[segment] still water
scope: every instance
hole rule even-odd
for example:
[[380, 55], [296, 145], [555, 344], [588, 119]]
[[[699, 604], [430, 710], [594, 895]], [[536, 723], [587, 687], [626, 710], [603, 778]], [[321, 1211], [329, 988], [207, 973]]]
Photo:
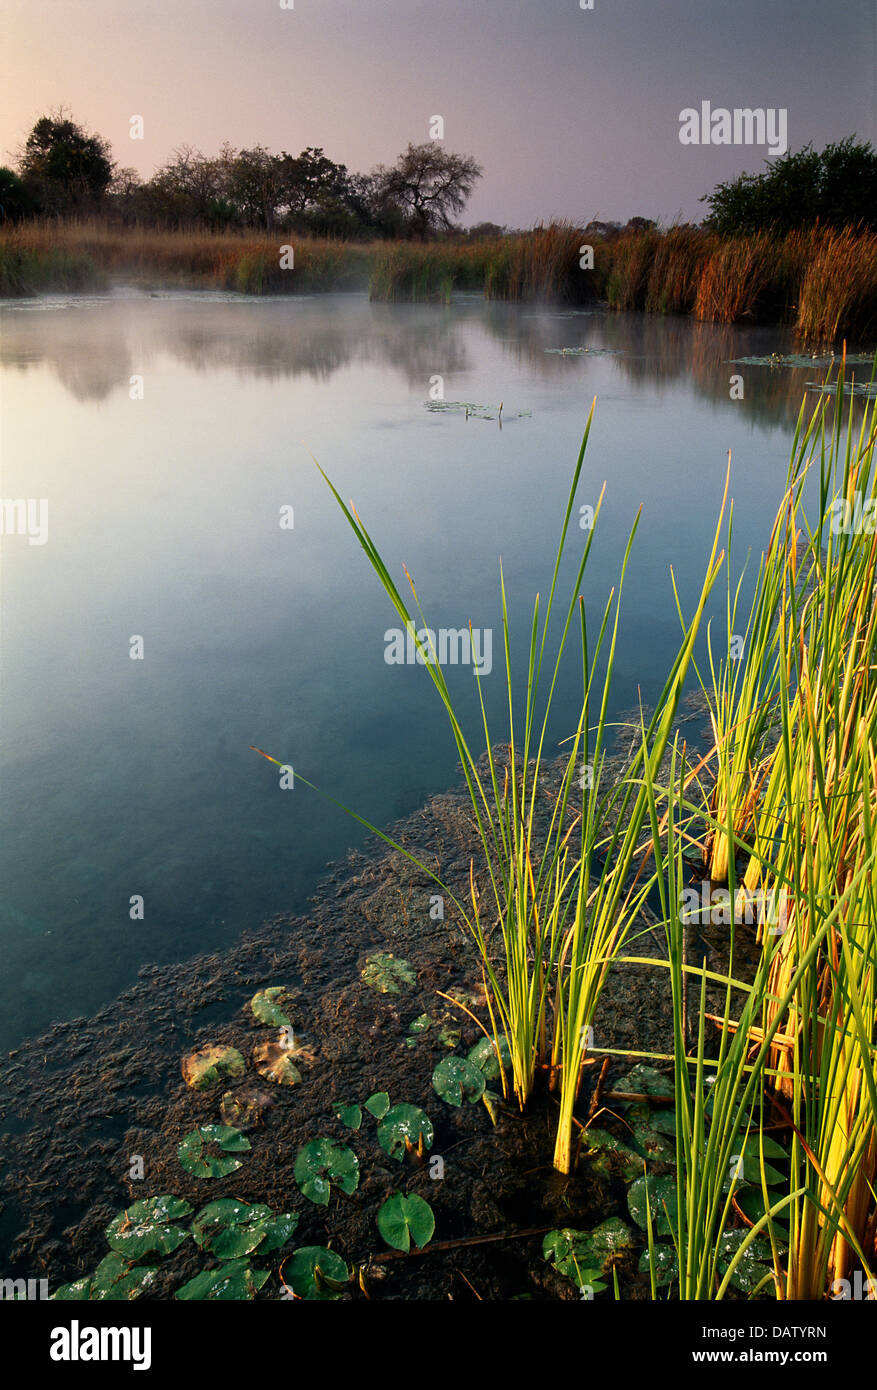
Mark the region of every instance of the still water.
[[[700, 584], [731, 449], [736, 560], [761, 553], [784, 480], [794, 422], [812, 371], [729, 365], [731, 358], [794, 350], [782, 329], [737, 330], [676, 320], [486, 304], [473, 296], [446, 306], [375, 306], [359, 296], [256, 300], [227, 294], [119, 294], [8, 303], [1, 310], [2, 498], [47, 499], [45, 544], [16, 533], [2, 538], [2, 835], [0, 839], [0, 1045], [8, 1047], [52, 1021], [88, 1013], [133, 981], [140, 966], [225, 946], [275, 911], [304, 909], [325, 864], [364, 838], [359, 826], [300, 784], [282, 791], [276, 770], [248, 749], [255, 743], [382, 827], [457, 780], [447, 720], [423, 668], [386, 662], [385, 632], [398, 621], [313, 460], [355, 504], [401, 587], [408, 565], [431, 626], [493, 632], [493, 668], [482, 684], [500, 736], [505, 702], [497, 570], [502, 557], [520, 671], [534, 593], [546, 593], [570, 479], [591, 400], [598, 399], [579, 502], [592, 505], [608, 483], [584, 593], [596, 623], [638, 507], [643, 510], [625, 590], [614, 702], [616, 713], [658, 693], [678, 637], [669, 566], [685, 603]], [[558, 737], [577, 713], [575, 651], [558, 701]], [[472, 668], [447, 667], [448, 679], [478, 724]], [[743, 375], [743, 400], [732, 399], [731, 374]], [[443, 399], [493, 409], [436, 409]], [[575, 529], [570, 550], [579, 555], [585, 532]], [[144, 918], [130, 916], [139, 894]]]

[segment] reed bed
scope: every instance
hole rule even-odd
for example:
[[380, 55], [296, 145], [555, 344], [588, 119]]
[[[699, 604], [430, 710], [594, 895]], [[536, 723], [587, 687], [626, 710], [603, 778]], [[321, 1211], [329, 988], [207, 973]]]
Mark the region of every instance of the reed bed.
[[[692, 227], [636, 231], [602, 241], [569, 223], [555, 222], [525, 232], [472, 240], [462, 237], [431, 241], [360, 242], [310, 238], [280, 231], [273, 235], [239, 232], [178, 231], [74, 221], [40, 222], [0, 228], [0, 296], [103, 287], [109, 279], [127, 278], [149, 286], [190, 285], [256, 294], [368, 289], [371, 299], [391, 302], [448, 301], [455, 292], [483, 293], [487, 298], [510, 301], [606, 302], [610, 308], [668, 314], [690, 314], [704, 322], [790, 322], [807, 341], [834, 342], [845, 336], [865, 343], [877, 335], [877, 234], [814, 228], [777, 237], [765, 232], [727, 238]], [[281, 269], [280, 247], [293, 245], [294, 269]], [[586, 246], [593, 251], [593, 267], [587, 266]]]

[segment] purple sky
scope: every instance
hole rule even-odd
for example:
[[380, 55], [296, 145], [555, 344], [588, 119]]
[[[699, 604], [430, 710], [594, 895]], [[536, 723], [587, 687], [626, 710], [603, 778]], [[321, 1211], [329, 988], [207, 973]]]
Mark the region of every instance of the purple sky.
[[[0, 158], [10, 159], [38, 115], [60, 104], [111, 141], [117, 160], [147, 175], [184, 142], [213, 154], [224, 141], [296, 153], [306, 145], [322, 145], [330, 157], [362, 172], [427, 138], [430, 116], [444, 117], [446, 148], [475, 156], [486, 171], [463, 218], [524, 226], [550, 216], [701, 218], [699, 195], [743, 170], [758, 172], [768, 151], [755, 147], [683, 146], [679, 141], [679, 112], [707, 100], [715, 107], [786, 108], [791, 149], [855, 135], [877, 142], [877, 4], [866, 0], [593, 0], [593, 10], [581, 10], [578, 0], [296, 0], [289, 11], [273, 0], [0, 0]], [[144, 117], [145, 140], [129, 139], [129, 118]]]

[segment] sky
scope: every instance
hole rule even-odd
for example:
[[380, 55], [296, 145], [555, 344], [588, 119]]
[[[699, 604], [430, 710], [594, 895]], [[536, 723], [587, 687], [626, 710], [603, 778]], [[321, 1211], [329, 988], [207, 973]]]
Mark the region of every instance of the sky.
[[[407, 145], [429, 139], [431, 117], [442, 116], [446, 149], [473, 156], [485, 170], [462, 220], [525, 227], [549, 218], [699, 220], [706, 211], [698, 199], [721, 181], [764, 168], [765, 146], [680, 144], [680, 113], [686, 108], [761, 108], [787, 112], [788, 148], [817, 147], [852, 134], [877, 143], [877, 0], [593, 0], [589, 10], [575, 0], [61, 0], [0, 0], [0, 159], [10, 163], [37, 117], [64, 104], [76, 120], [110, 140], [117, 162], [148, 176], [183, 144], [214, 154], [223, 143], [297, 153], [310, 144], [358, 173], [393, 161]], [[132, 116], [142, 116], [144, 139], [130, 139]]]

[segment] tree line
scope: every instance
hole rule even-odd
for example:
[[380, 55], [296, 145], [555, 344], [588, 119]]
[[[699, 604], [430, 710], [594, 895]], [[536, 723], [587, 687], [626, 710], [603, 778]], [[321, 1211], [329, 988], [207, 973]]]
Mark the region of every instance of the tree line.
[[[297, 155], [273, 153], [262, 145], [238, 149], [226, 143], [215, 156], [183, 145], [147, 179], [117, 164], [108, 141], [84, 128], [62, 109], [38, 118], [19, 152], [15, 168], [0, 166], [0, 223], [36, 217], [106, 216], [125, 224], [173, 228], [295, 230], [313, 235], [349, 238], [417, 237], [460, 234], [459, 219], [483, 170], [472, 157], [447, 151], [439, 140], [408, 146], [391, 167], [380, 165], [363, 175], [331, 160], [321, 147], [308, 146]], [[768, 162], [762, 174], [743, 174], [703, 196], [709, 210], [702, 226], [725, 234], [770, 229], [781, 232], [816, 224], [877, 230], [877, 151], [852, 136], [814, 152], [811, 145]], [[609, 241], [623, 233], [654, 230], [655, 221], [638, 216], [625, 223], [591, 220], [583, 230]], [[469, 229], [469, 236], [501, 234], [506, 229], [490, 222]]]

